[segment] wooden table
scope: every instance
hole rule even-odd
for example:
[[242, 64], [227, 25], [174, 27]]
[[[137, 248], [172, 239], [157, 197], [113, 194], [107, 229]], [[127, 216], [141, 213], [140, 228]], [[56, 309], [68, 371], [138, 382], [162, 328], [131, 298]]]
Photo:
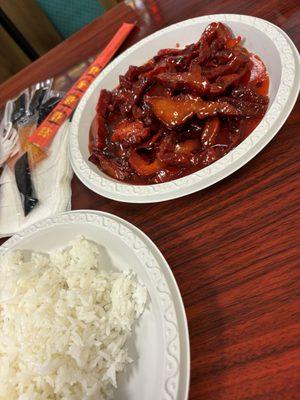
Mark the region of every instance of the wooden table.
[[[182, 294], [189, 324], [191, 348], [191, 377], [190, 400], [295, 400], [300, 398], [300, 314], [299, 281], [300, 159], [300, 108], [298, 103], [284, 126], [270, 144], [246, 166], [213, 187], [183, 198], [158, 204], [123, 204], [103, 198], [93, 193], [74, 178], [72, 183], [73, 195], [72, 199], [73, 209], [96, 209], [113, 213], [131, 222], [144, 231], [158, 246], [171, 266]], [[76, 63], [84, 60], [101, 50], [123, 21], [136, 21], [141, 29], [132, 34], [123, 49], [159, 28], [188, 18], [215, 13], [242, 13], [264, 18], [276, 24], [289, 34], [296, 45], [300, 45], [300, 4], [293, 0], [246, 1], [224, 0], [141, 0], [122, 3], [58, 46], [0, 87], [1, 103], [32, 83], [65, 71]]]

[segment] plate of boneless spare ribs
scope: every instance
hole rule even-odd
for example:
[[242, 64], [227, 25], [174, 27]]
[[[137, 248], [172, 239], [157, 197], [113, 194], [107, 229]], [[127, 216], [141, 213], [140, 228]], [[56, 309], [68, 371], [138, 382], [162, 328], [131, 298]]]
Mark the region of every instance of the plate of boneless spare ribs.
[[277, 27], [266, 21], [252, 17], [237, 15], [213, 15], [184, 21], [161, 30], [144, 39], [123, 53], [106, 68], [92, 84], [81, 101], [73, 118], [70, 139], [70, 157], [75, 173], [86, 186], [101, 195], [120, 201], [140, 203], [161, 201], [183, 196], [210, 186], [238, 169], [254, 157], [276, 134], [288, 116], [295, 102], [299, 89], [297, 77], [299, 70], [299, 56], [295, 47], [286, 34]]

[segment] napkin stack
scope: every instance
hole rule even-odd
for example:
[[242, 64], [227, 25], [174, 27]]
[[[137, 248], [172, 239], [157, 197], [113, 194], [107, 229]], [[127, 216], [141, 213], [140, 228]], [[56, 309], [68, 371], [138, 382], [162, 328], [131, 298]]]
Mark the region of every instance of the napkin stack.
[[57, 133], [50, 147], [48, 157], [39, 163], [33, 170], [32, 177], [36, 195], [39, 200], [38, 204], [25, 218], [19, 193], [15, 182], [15, 178], [11, 170], [6, 166], [0, 178], [0, 237], [10, 236], [31, 224], [36, 222], [44, 218], [52, 216], [60, 212], [66, 211], [71, 209], [71, 181], [73, 174], [68, 155], [68, 134], [70, 122], [66, 121], [61, 127]]

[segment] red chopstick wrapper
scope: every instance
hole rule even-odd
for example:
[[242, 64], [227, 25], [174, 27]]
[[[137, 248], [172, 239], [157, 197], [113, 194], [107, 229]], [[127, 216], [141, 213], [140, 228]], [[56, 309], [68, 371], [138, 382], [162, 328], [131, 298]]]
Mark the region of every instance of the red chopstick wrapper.
[[75, 83], [53, 110], [28, 139], [32, 143], [38, 146], [42, 149], [46, 149], [52, 140], [62, 124], [66, 121], [76, 107], [79, 101], [87, 89], [90, 85], [112, 58], [121, 45], [135, 26], [135, 24], [123, 23], [122, 25], [109, 43], [102, 52], [98, 55], [94, 61]]

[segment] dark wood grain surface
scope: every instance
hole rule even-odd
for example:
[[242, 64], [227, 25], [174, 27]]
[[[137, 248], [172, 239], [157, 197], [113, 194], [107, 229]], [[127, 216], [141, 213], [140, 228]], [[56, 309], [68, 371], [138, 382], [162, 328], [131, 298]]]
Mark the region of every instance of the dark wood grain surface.
[[[141, 229], [157, 244], [172, 268], [184, 300], [189, 325], [191, 346], [191, 377], [190, 400], [300, 400], [300, 249], [300, 185], [300, 107], [298, 102], [287, 122], [270, 144], [257, 156], [239, 171], [210, 188], [183, 198], [158, 204], [139, 205], [119, 203], [96, 195], [74, 178], [72, 184], [72, 209], [96, 209], [113, 213], [131, 222]], [[47, 54], [1, 86], [0, 90], [1, 102], [38, 80], [63, 72], [79, 61], [83, 61], [101, 49], [123, 21], [137, 21], [140, 28], [129, 39], [123, 49], [148, 34], [166, 25], [192, 17], [215, 13], [243, 13], [264, 18], [276, 24], [289, 34], [298, 47], [300, 43], [300, 3], [289, 1], [177, 0], [145, 1], [131, 1], [119, 5]]]

